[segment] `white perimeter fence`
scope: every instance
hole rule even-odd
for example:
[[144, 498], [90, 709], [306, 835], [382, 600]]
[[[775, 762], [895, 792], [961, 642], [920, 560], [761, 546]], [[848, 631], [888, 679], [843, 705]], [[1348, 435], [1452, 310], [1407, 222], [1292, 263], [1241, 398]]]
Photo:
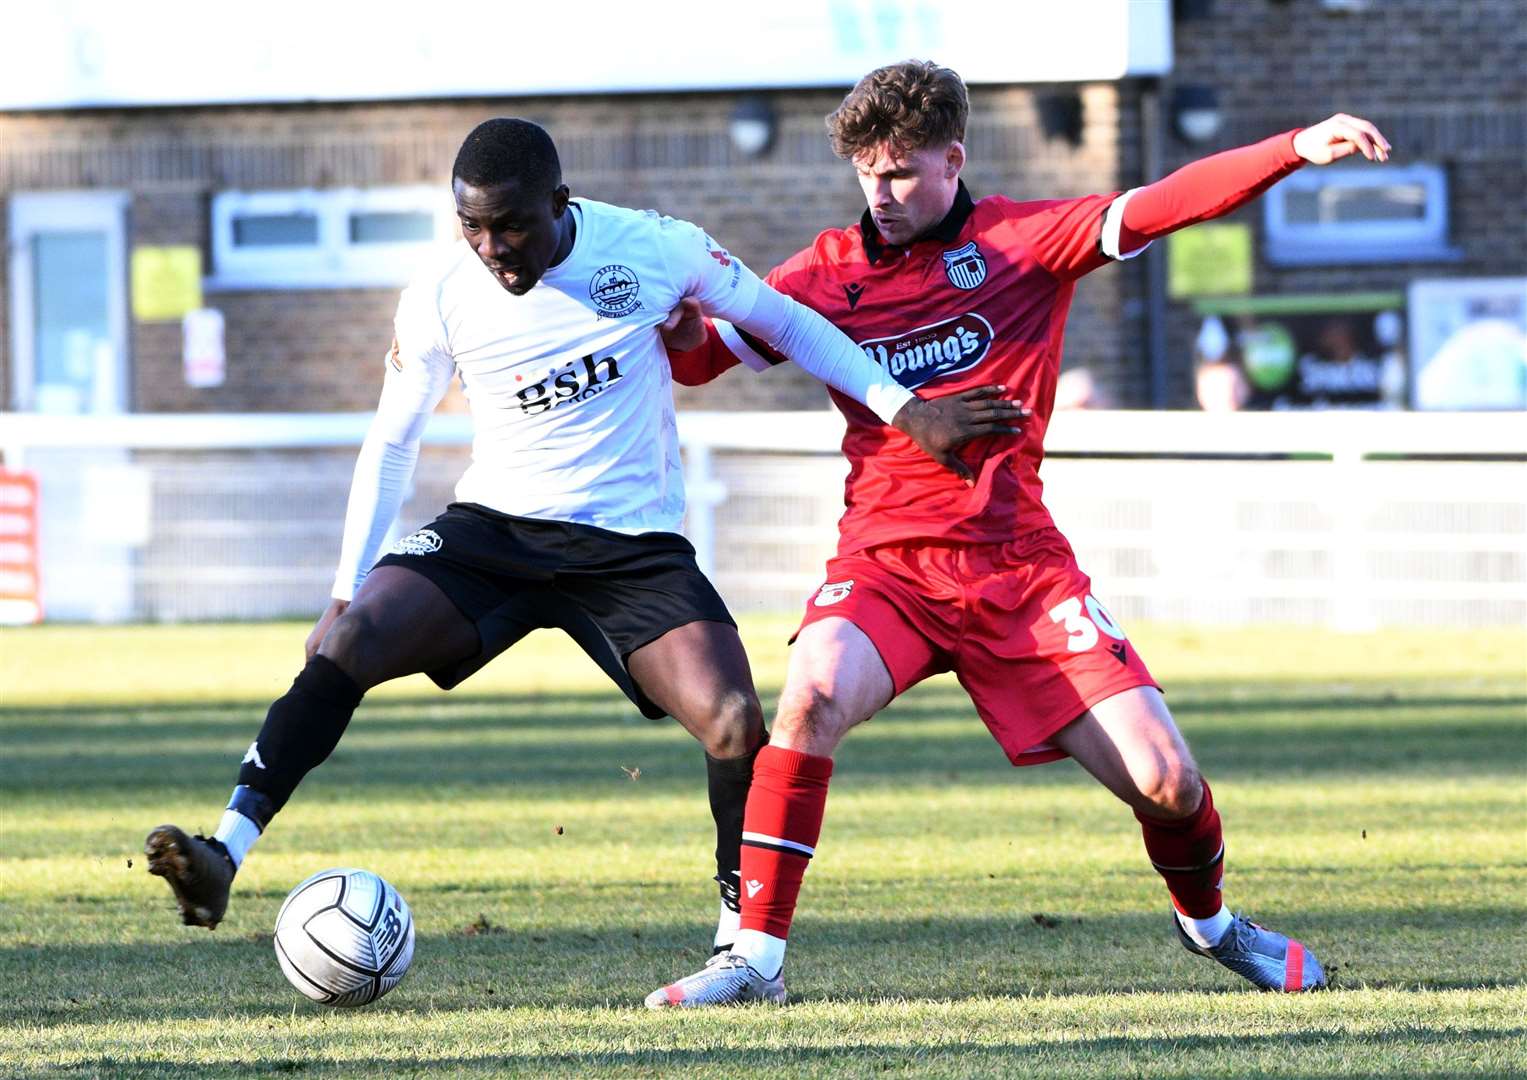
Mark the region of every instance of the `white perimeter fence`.
[[[1220, 624], [1271, 622], [1358, 630], [1383, 625], [1527, 625], [1527, 414], [1308, 413], [1246, 414], [1084, 412], [1056, 414], [1047, 437], [1046, 498], [1106, 605], [1120, 618]], [[96, 419], [0, 413], [0, 451], [8, 468], [30, 468], [40, 476], [42, 584], [49, 619], [112, 621], [313, 617], [325, 602], [337, 553], [351, 468], [368, 415], [131, 415]], [[736, 611], [795, 611], [820, 583], [842, 505], [841, 419], [827, 413], [684, 413], [679, 418], [689, 482], [688, 531], [707, 569]], [[433, 418], [401, 526], [413, 529], [448, 503], [471, 438], [467, 417], [445, 414]]]

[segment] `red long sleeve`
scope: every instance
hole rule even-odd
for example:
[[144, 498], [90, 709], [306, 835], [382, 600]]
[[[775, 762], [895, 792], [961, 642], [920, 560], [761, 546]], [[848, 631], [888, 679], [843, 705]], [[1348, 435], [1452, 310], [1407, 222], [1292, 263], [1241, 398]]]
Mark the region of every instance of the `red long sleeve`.
[[697, 386], [709, 382], [740, 361], [723, 344], [713, 324], [707, 319], [707, 338], [704, 344], [693, 350], [682, 352], [668, 350], [668, 356], [674, 380], [682, 385]]
[[1188, 164], [1160, 180], [1135, 191], [1125, 206], [1120, 234], [1120, 251], [1134, 251], [1156, 238], [1186, 226], [1224, 215], [1244, 204], [1305, 163], [1293, 150], [1294, 129], [1251, 145], [1228, 150]]

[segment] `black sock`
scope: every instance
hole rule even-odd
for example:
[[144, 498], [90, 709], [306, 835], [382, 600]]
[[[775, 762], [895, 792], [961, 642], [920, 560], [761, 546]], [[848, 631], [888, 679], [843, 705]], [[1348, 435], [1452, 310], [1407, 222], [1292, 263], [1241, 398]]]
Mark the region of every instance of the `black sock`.
[[263, 832], [271, 817], [281, 809], [306, 774], [331, 754], [365, 692], [331, 660], [318, 654], [307, 663], [286, 694], [272, 704], [258, 736], [241, 763], [233, 809], [253, 819]]
[[709, 800], [717, 831], [716, 861], [718, 882], [723, 900], [733, 910], [740, 911], [739, 884], [740, 853], [743, 817], [757, 752], [769, 741], [766, 731], [758, 746], [741, 757], [728, 759], [718, 759], [706, 754]]

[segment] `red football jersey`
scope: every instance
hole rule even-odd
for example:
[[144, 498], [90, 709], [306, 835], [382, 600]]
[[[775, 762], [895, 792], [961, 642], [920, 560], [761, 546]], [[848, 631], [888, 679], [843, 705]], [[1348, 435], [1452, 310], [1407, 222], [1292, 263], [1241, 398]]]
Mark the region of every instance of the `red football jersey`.
[[937, 397], [988, 384], [1002, 384], [1034, 411], [1022, 435], [978, 440], [960, 454], [978, 476], [972, 488], [927, 456], [907, 435], [883, 423], [862, 405], [834, 391], [832, 396], [849, 423], [842, 447], [851, 464], [845, 492], [846, 512], [840, 523], [840, 555], [893, 541], [1000, 542], [1053, 524], [1043, 504], [1039, 468], [1060, 365], [1063, 329], [1076, 278], [1108, 261], [1099, 246], [1101, 216], [1117, 195], [1022, 203], [995, 195], [974, 203], [962, 183], [950, 213], [930, 234], [905, 248], [884, 247], [869, 221], [821, 233], [814, 243], [767, 275], [770, 286], [823, 314], [904, 386], [924, 397]]
[[[962, 182], [950, 212], [930, 233], [906, 247], [885, 247], [867, 212], [854, 227], [829, 230], [766, 277], [768, 284], [827, 317], [906, 387], [927, 399], [998, 383], [1034, 411], [1022, 435], [978, 440], [960, 455], [978, 476], [971, 488], [860, 404], [834, 391], [832, 397], [849, 422], [842, 449], [851, 462], [840, 529], [840, 556], [889, 542], [916, 540], [952, 543], [1002, 542], [1052, 525], [1038, 474], [1061, 361], [1063, 331], [1076, 279], [1115, 258], [1133, 256], [1155, 237], [1229, 212], [1301, 165], [1291, 131], [1189, 164], [1166, 178], [1134, 191], [1021, 203], [997, 195], [974, 202]], [[703, 383], [751, 352], [765, 364], [785, 359], [750, 337], [734, 333], [724, 344], [713, 327], [705, 348], [670, 356], [678, 382]]]
[[900, 383], [923, 397], [939, 397], [989, 383], [1001, 383], [1035, 412], [1022, 434], [976, 441], [959, 454], [977, 474], [972, 488], [855, 400], [832, 393], [848, 424], [842, 447], [850, 462], [837, 544], [841, 555], [894, 541], [1000, 542], [1053, 524], [1041, 498], [1040, 463], [1060, 365], [1061, 339], [1075, 279], [1108, 261], [1098, 248], [1099, 219], [1115, 195], [1018, 204], [997, 195], [974, 203], [962, 184], [953, 207], [935, 231], [908, 247], [881, 247], [872, 225], [831, 230], [767, 277], [771, 285], [830, 319]]

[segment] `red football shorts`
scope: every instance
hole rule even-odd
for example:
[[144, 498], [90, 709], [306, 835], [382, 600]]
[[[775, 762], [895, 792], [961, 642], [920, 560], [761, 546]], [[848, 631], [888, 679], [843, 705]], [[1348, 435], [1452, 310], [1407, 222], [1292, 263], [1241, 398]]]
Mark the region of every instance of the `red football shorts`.
[[826, 618], [847, 618], [870, 638], [890, 672], [897, 696], [931, 675], [954, 671], [990, 731], [1014, 765], [1038, 764], [1067, 756], [1046, 740], [1100, 701], [1133, 687], [1158, 685], [1121, 628], [1091, 594], [1091, 584], [1061, 533], [1048, 529], [999, 545], [889, 544], [828, 561], [826, 582], [809, 602], [801, 627]]

